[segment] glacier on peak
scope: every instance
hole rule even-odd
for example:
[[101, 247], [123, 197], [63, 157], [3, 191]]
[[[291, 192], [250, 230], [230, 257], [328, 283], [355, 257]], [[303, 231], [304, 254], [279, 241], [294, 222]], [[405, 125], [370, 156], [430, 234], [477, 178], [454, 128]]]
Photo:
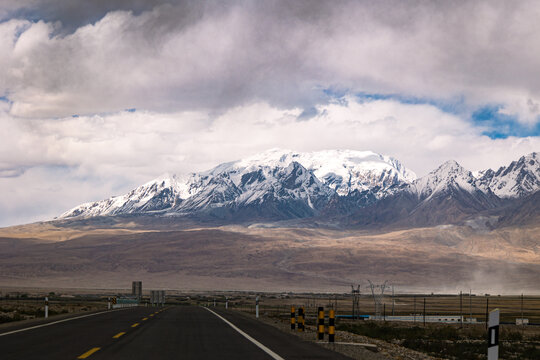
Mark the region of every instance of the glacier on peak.
[[283, 166], [295, 161], [314, 173], [317, 178], [334, 190], [341, 196], [347, 195], [354, 191], [364, 191], [379, 187], [385, 188], [400, 183], [408, 183], [416, 179], [416, 174], [404, 166], [396, 159], [369, 151], [341, 150], [327, 150], [311, 152], [295, 152], [288, 150], [272, 149], [265, 152], [228, 164], [238, 168], [248, 168], [265, 164], [272, 166]]

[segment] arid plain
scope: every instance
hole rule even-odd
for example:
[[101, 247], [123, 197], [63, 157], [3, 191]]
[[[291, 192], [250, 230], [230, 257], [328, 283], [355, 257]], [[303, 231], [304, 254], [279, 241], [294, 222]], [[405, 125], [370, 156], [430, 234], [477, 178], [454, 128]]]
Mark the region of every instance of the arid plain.
[[0, 229], [0, 282], [6, 286], [90, 288], [122, 288], [132, 280], [139, 279], [150, 287], [186, 290], [228, 290], [332, 292], [350, 291], [350, 284], [366, 283], [368, 279], [379, 282], [387, 280], [402, 292], [455, 292], [470, 290], [477, 293], [488, 292], [494, 294], [534, 293], [538, 291], [537, 282], [540, 271], [539, 225], [532, 224], [494, 229], [477, 228], [453, 225], [401, 230], [334, 230], [326, 228], [272, 227], [265, 225], [204, 227], [187, 223], [149, 225], [144, 217], [122, 221], [106, 222], [98, 220], [73, 222], [61, 221], [34, 224]]

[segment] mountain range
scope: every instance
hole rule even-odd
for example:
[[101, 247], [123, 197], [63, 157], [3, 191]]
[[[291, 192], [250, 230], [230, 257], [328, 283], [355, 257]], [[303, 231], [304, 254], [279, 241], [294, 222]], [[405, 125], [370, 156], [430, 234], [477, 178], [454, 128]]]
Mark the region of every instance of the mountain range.
[[[240, 160], [221, 164], [210, 170], [183, 176], [165, 175], [136, 188], [127, 194], [100, 201], [82, 204], [62, 214], [58, 219], [80, 219], [92, 217], [129, 216], [182, 217], [197, 221], [221, 223], [293, 222], [343, 227], [400, 226], [406, 227], [464, 223], [476, 218], [488, 218], [492, 226], [500, 219], [521, 221], [520, 208], [526, 209], [525, 217], [535, 219], [540, 213], [538, 203], [530, 200], [540, 189], [540, 161], [536, 151], [496, 170], [488, 169], [473, 174], [454, 161], [448, 161], [425, 176], [419, 178], [396, 159], [368, 151], [334, 150], [303, 153], [274, 149]], [[522, 208], [521, 203], [530, 205]]]

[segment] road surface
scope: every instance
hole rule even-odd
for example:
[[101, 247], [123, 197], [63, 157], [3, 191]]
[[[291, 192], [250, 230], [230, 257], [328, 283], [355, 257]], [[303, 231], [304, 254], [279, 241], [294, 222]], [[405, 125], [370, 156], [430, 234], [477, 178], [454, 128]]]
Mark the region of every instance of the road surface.
[[92, 360], [107, 359], [251, 359], [283, 359], [287, 360], [300, 359], [349, 359], [344, 356], [298, 338], [256, 320], [222, 309], [187, 306], [176, 306], [163, 309], [142, 307], [112, 311], [57, 322], [53, 320], [44, 324], [22, 328], [16, 325], [0, 329], [0, 356], [1, 360], [14, 359], [88, 359]]

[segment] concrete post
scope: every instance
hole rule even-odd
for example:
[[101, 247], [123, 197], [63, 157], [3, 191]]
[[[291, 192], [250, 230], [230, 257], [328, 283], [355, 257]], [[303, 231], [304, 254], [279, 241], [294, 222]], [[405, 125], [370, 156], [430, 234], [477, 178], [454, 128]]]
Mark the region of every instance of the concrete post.
[[48, 297], [45, 297], [45, 318], [48, 318], [48, 314], [49, 306]]
[[256, 318], [259, 318], [259, 296], [257, 296], [256, 299]]

